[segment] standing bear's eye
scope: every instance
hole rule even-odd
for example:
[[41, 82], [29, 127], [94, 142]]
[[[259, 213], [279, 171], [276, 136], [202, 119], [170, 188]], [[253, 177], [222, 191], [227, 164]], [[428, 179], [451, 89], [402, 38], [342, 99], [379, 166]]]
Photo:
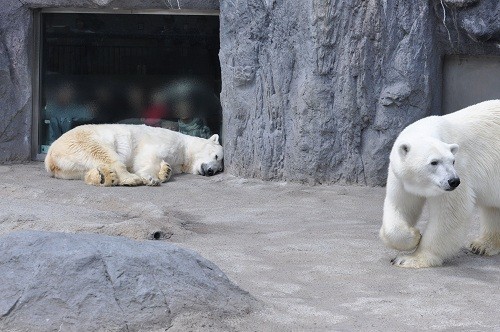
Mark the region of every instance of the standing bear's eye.
[[215, 155], [215, 160], [218, 160], [218, 155]]
[[438, 165], [438, 161], [434, 161], [436, 160], [432, 161], [431, 162], [430, 164], [434, 166]]

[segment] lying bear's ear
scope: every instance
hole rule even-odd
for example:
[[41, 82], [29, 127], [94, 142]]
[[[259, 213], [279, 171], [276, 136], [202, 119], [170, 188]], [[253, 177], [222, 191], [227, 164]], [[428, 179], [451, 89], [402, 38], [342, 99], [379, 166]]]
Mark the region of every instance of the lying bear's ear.
[[398, 151], [400, 155], [402, 158], [406, 156], [408, 153], [410, 149], [410, 148], [409, 144], [405, 143], [404, 143], [400, 145]]
[[449, 146], [450, 150], [454, 156], [458, 151], [459, 149], [459, 145], [455, 144], [450, 144]]
[[219, 143], [219, 135], [217, 134], [212, 135], [209, 139], [211, 141], [216, 142], [214, 143]]

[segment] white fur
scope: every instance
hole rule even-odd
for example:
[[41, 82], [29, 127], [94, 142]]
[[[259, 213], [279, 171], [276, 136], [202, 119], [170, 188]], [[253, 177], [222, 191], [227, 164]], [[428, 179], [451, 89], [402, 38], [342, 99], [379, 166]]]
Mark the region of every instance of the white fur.
[[[443, 260], [456, 254], [462, 245], [467, 232], [467, 226], [476, 205], [481, 215], [482, 235], [470, 244], [470, 250], [479, 254], [493, 255], [500, 253], [500, 99], [480, 103], [448, 115], [427, 117], [412, 124], [403, 130], [396, 140], [391, 151], [383, 219], [380, 236], [386, 245], [401, 251], [415, 251], [410, 254], [396, 256], [392, 263], [399, 266], [417, 268], [442, 265]], [[429, 206], [430, 216], [426, 231], [422, 236], [415, 226], [426, 202]], [[453, 191], [448, 181], [458, 176], [461, 184]], [[434, 160], [438, 165], [430, 165]]]
[[[186, 135], [166, 129], [139, 125], [108, 124], [106, 125], [86, 125], [77, 127], [64, 134], [51, 145], [45, 160], [46, 169], [52, 176], [65, 179], [85, 179], [87, 183], [98, 185], [137, 185], [141, 184], [156, 185], [169, 179], [170, 173], [177, 174], [181, 172], [204, 175], [209, 168], [215, 173], [222, 170], [223, 152], [218, 135], [214, 135], [209, 139], [205, 139]], [[97, 179], [102, 178], [101, 184]]]

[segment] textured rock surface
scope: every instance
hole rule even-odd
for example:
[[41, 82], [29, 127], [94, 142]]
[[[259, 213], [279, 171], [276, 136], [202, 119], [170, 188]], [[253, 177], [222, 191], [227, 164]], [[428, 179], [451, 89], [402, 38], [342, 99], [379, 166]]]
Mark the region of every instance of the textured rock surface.
[[[442, 57], [449, 54], [500, 55], [500, 49], [496, 46], [500, 39], [500, 3], [496, 0], [366, 1], [324, 0], [302, 1], [268, 0], [221, 0], [221, 48], [220, 55], [223, 88], [221, 99], [224, 110], [223, 129], [226, 154], [226, 170], [235, 175], [316, 183], [353, 183], [380, 185], [385, 183], [388, 152], [397, 134], [408, 124], [422, 117], [440, 113]], [[6, 0], [0, 9], [0, 110], [5, 120], [0, 122], [0, 161], [27, 160], [30, 156], [31, 100], [31, 67], [29, 53], [32, 37], [30, 8], [57, 7], [192, 9], [218, 9], [218, 0], [150, 0], [146, 1], [106, 0]]]
[[78, 330], [82, 331], [145, 330], [176, 328], [176, 322], [183, 321], [185, 329], [209, 326], [224, 328], [223, 320], [250, 312], [256, 302], [247, 294], [231, 283], [219, 268], [195, 253], [167, 243], [153, 242], [137, 242], [123, 238], [84, 234], [71, 234], [40, 232], [19, 232], [1, 236], [0, 241], [0, 305], [0, 330], [7, 331], [19, 330], [24, 331]]
[[[224, 1], [221, 7], [221, 59], [224, 81], [223, 93], [227, 164], [230, 171], [242, 175], [305, 181], [380, 184], [385, 180], [387, 154], [392, 140], [402, 127], [428, 114], [437, 101], [429, 92], [438, 88], [438, 82], [430, 80], [436, 68], [430, 9], [426, 2], [418, 2], [338, 1], [306, 1], [291, 7], [285, 1], [248, 1], [246, 5], [235, 7], [233, 1]], [[240, 77], [231, 73], [245, 67], [253, 69], [253, 75], [242, 84]]]
[[20, 1], [7, 0], [2, 2], [0, 9], [0, 128], [0, 162], [11, 161], [30, 160], [30, 145], [32, 116], [31, 97], [31, 67], [29, 55], [31, 43], [30, 39], [31, 17], [29, 9], [22, 6]]
[[[459, 27], [459, 32], [463, 31], [467, 37], [476, 42], [493, 43], [500, 43], [500, 2], [493, 0], [489, 1], [483, 0], [447, 0], [437, 8], [441, 19], [445, 18], [448, 27]], [[460, 47], [460, 36], [455, 36], [454, 41], [456, 47]], [[467, 42], [466, 38], [461, 42]], [[498, 51], [492, 53], [500, 54]], [[454, 31], [455, 35], [458, 32]], [[452, 30], [453, 28], [448, 28]]]

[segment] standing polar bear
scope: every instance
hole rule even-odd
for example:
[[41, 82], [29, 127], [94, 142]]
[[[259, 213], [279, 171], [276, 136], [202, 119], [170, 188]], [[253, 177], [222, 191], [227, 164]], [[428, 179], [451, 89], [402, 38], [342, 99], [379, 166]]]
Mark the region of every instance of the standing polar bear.
[[[469, 249], [474, 253], [482, 255], [494, 255], [500, 253], [500, 99], [480, 103], [448, 115], [427, 117], [412, 124], [403, 130], [396, 140], [391, 152], [383, 219], [380, 236], [386, 245], [401, 251], [415, 251], [410, 254], [401, 254], [392, 260], [392, 264], [403, 267], [418, 268], [442, 265], [444, 259], [451, 257], [458, 252], [467, 233], [467, 226], [476, 205], [479, 209], [481, 222], [481, 236], [470, 244]], [[421, 214], [423, 206], [427, 200], [430, 212], [429, 221], [425, 232], [422, 236], [415, 226]]]
[[144, 184], [152, 186], [168, 181], [172, 174], [188, 173], [212, 176], [223, 169], [223, 149], [216, 134], [208, 139], [200, 138], [186, 135], [166, 129], [141, 125], [111, 124], [102, 125], [85, 125], [77, 127], [65, 133], [52, 144], [45, 159], [45, 166], [50, 175], [62, 179], [84, 179], [87, 184], [99, 186], [112, 186], [116, 185], [135, 186]]

